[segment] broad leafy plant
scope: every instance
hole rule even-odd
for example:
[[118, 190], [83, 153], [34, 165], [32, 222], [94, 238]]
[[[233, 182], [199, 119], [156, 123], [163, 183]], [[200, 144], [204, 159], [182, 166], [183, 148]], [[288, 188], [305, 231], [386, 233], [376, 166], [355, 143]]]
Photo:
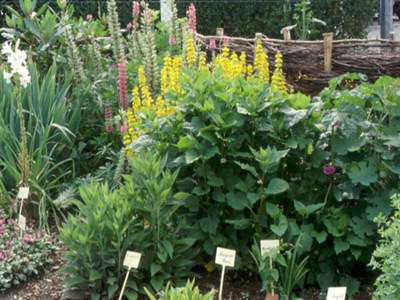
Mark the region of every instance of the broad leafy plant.
[[143, 155], [131, 160], [131, 173], [125, 176], [126, 183], [116, 190], [110, 190], [107, 184], [95, 184], [80, 187], [80, 195], [83, 201], [74, 201], [78, 210], [77, 217], [71, 214], [61, 230], [60, 238], [69, 249], [66, 255], [67, 263], [62, 272], [68, 275], [65, 282], [70, 291], [74, 291], [84, 298], [89, 296], [95, 299], [115, 297], [120, 291], [126, 272], [122, 264], [127, 250], [137, 251], [143, 254], [139, 270], [135, 270], [128, 281], [125, 295], [130, 299], [136, 299], [140, 293], [144, 293], [143, 286], [153, 291], [160, 291], [169, 280], [180, 285], [189, 276], [194, 275], [189, 271], [195, 264], [195, 256], [200, 252], [194, 245], [196, 239], [186, 237], [186, 223], [183, 217], [177, 217], [176, 210], [182, 206], [186, 195], [179, 193], [175, 193], [171, 190], [178, 173], [172, 173], [165, 168], [165, 161], [151, 154]]
[[145, 291], [150, 300], [157, 300], [155, 299], [162, 300], [214, 300], [215, 291], [213, 290], [208, 293], [204, 295], [201, 294], [199, 288], [196, 286], [195, 288], [195, 280], [192, 281], [188, 280], [184, 287], [175, 287], [171, 286], [170, 281], [167, 285], [165, 291], [162, 292], [160, 297], [157, 298], [153, 295], [145, 288]]
[[339, 91], [335, 83], [312, 100], [305, 95], [280, 93], [255, 80], [248, 81], [224, 79], [218, 71], [211, 76], [204, 72], [188, 72], [182, 80], [184, 95], [169, 94], [169, 98], [178, 101], [179, 114], [164, 120], [157, 128], [148, 126], [147, 137], [142, 138], [143, 147], [153, 144], [162, 152], [169, 153], [169, 166], [181, 168], [176, 182], [178, 189], [192, 195], [185, 202], [190, 225], [204, 252], [204, 260], [212, 256], [217, 245], [233, 247], [242, 253], [238, 268], [250, 267], [247, 249], [251, 246], [253, 237], [259, 238], [266, 235], [295, 243], [301, 234], [298, 256], [308, 254], [313, 268], [307, 275], [307, 283], [317, 282], [324, 289], [335, 283], [348, 286], [350, 295], [358, 289], [359, 282], [349, 275], [358, 264], [366, 265], [370, 260], [376, 225], [371, 221], [381, 212], [390, 213], [390, 195], [399, 189], [399, 170], [396, 164], [399, 159], [399, 82], [384, 76], [374, 84], [363, 82], [363, 77], [350, 89], [343, 85]]

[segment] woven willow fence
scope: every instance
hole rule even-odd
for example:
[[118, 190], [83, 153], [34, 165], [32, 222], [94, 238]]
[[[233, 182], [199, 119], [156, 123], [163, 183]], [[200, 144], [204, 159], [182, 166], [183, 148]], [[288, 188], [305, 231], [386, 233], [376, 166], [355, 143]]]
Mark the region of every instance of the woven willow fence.
[[[256, 34], [255, 38], [249, 38], [229, 37], [229, 49], [239, 53], [244, 51], [249, 61], [253, 60], [256, 41], [261, 40], [264, 48], [268, 50], [270, 65], [274, 65], [273, 57], [278, 50], [282, 53], [284, 64], [283, 69], [288, 82], [297, 90], [307, 94], [314, 95], [327, 86], [329, 80], [344, 73], [351, 72], [366, 74], [371, 81], [382, 75], [389, 75], [395, 77], [400, 77], [400, 41], [377, 39], [359, 39], [333, 40], [333, 33], [325, 33], [323, 41], [297, 41], [291, 40], [289, 30], [283, 28], [284, 40], [271, 39], [261, 34]], [[198, 39], [207, 51], [211, 51], [208, 46], [211, 39], [215, 39], [217, 46], [216, 52], [221, 50], [223, 38], [223, 29], [217, 28], [217, 36], [205, 36], [197, 33]]]

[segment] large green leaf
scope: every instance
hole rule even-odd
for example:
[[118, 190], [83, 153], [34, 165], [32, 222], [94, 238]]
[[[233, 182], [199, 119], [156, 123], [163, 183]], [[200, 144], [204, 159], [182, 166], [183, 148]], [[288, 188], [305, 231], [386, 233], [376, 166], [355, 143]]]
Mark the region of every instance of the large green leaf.
[[378, 174], [377, 174], [375, 165], [371, 164], [367, 165], [367, 163], [363, 161], [357, 164], [352, 165], [352, 166], [349, 171], [348, 174], [352, 182], [356, 184], [356, 183], [360, 183], [365, 186], [369, 186], [372, 183], [376, 182], [378, 178]]
[[288, 190], [289, 189], [289, 185], [285, 180], [277, 178], [273, 178], [269, 183], [265, 191], [267, 195], [276, 195], [284, 192]]

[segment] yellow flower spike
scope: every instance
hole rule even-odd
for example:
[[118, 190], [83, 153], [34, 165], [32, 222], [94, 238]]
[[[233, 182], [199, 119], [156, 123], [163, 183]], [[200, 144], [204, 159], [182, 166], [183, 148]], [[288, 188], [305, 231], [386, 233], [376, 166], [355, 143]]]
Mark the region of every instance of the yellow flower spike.
[[262, 45], [261, 41], [258, 41], [256, 48], [256, 52], [254, 66], [254, 70], [258, 78], [263, 82], [269, 82], [270, 78], [269, 68], [268, 57], [267, 53], [264, 49]]
[[275, 56], [275, 69], [272, 78], [272, 85], [273, 85], [280, 91], [285, 91], [287, 86], [286, 81], [285, 76], [284, 76], [282, 67], [283, 65], [283, 60], [282, 55], [280, 51], [278, 51]]
[[248, 80], [254, 78], [254, 73], [252, 65], [249, 64], [247, 67], [246, 74], [247, 74], [247, 78]]
[[242, 52], [240, 58], [240, 67], [241, 77], [245, 77], [246, 73], [246, 56], [245, 52]]
[[199, 62], [199, 68], [198, 66], [199, 71], [209, 70], [208, 69], [208, 67], [206, 61], [206, 55], [203, 51], [200, 55]]
[[142, 93], [143, 93], [144, 90], [146, 86], [146, 80], [144, 68], [141, 66], [140, 68], [139, 66], [138, 74], [139, 86]]
[[186, 42], [186, 63], [188, 67], [189, 68], [193, 68], [196, 64], [196, 53], [195, 49], [194, 42], [193, 38], [189, 38]]

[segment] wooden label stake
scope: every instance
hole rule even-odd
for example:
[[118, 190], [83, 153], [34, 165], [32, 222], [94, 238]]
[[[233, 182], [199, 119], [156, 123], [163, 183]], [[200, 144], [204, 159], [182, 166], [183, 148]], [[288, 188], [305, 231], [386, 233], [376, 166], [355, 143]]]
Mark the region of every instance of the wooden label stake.
[[129, 275], [132, 268], [137, 269], [139, 265], [142, 254], [137, 252], [129, 251], [127, 251], [123, 264], [123, 266], [129, 267], [128, 268], [128, 269], [122, 288], [119, 298], [119, 300], [121, 300], [126, 286]]
[[29, 193], [29, 187], [20, 187], [19, 190], [17, 197], [17, 198], [21, 199], [21, 201], [19, 211], [19, 217], [22, 213], [22, 210], [24, 202], [24, 199], [28, 199]]
[[222, 300], [223, 289], [223, 285], [225, 273], [225, 266], [234, 267], [236, 251], [235, 250], [218, 247], [217, 250], [215, 261], [216, 264], [222, 265], [221, 281], [220, 282], [219, 295], [218, 300]]

